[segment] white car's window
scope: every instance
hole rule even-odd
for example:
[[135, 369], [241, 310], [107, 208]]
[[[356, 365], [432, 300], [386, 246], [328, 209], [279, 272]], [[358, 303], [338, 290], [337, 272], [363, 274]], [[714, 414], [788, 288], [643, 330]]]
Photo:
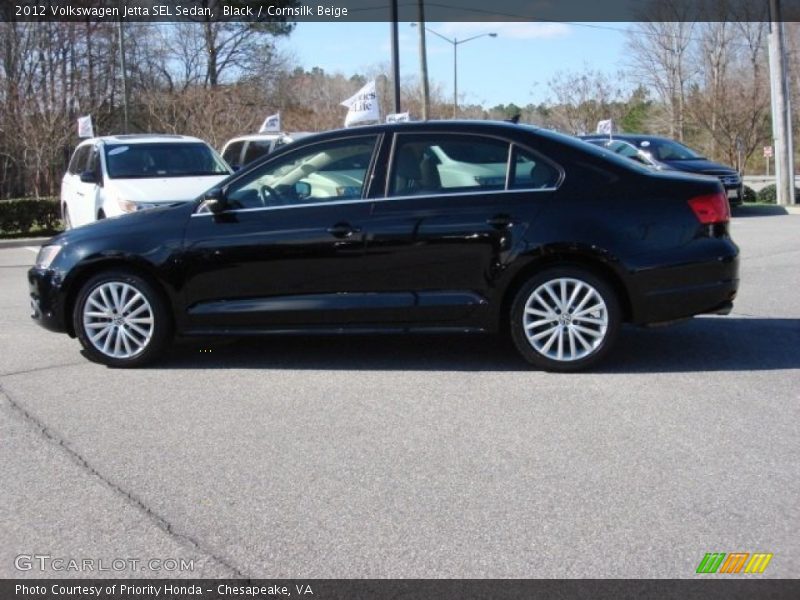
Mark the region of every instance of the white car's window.
[[70, 162], [68, 168], [69, 173], [76, 175], [80, 175], [85, 169], [86, 171], [87, 160], [91, 147], [87, 144], [76, 149]]
[[243, 140], [238, 142], [233, 142], [226, 147], [223, 153], [223, 158], [227, 163], [233, 167], [241, 166], [240, 159], [241, 161], [241, 152], [244, 144]]
[[251, 162], [267, 154], [269, 154], [272, 149], [273, 140], [250, 140], [247, 144], [243, 161], [242, 160], [242, 165], [246, 165]]
[[230, 185], [226, 195], [229, 206], [233, 209], [266, 207], [358, 199], [362, 197], [365, 179], [376, 141], [373, 136], [312, 145], [306, 149], [300, 150], [268, 163]]
[[505, 189], [510, 143], [498, 139], [479, 136], [439, 134], [400, 135], [397, 139], [390, 179], [389, 196], [402, 196], [424, 194], [451, 193], [460, 191], [499, 190]]
[[109, 144], [105, 147], [107, 175], [111, 178], [147, 178], [180, 177], [214, 175], [223, 175], [228, 173], [227, 167], [206, 144], [193, 142], [178, 143]]

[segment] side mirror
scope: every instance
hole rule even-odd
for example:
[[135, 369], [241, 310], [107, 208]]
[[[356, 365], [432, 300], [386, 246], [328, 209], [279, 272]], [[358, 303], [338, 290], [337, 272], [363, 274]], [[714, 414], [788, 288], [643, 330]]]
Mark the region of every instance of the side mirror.
[[88, 171], [83, 171], [80, 175], [81, 182], [91, 184], [98, 184], [98, 179], [96, 174], [94, 171], [90, 171], [86, 170]]
[[306, 182], [302, 181], [295, 182], [294, 188], [297, 198], [304, 199], [310, 197], [312, 188], [310, 184]]
[[227, 202], [224, 188], [213, 188], [208, 190], [204, 196], [202, 206], [205, 206], [211, 213], [219, 213], [225, 210]]

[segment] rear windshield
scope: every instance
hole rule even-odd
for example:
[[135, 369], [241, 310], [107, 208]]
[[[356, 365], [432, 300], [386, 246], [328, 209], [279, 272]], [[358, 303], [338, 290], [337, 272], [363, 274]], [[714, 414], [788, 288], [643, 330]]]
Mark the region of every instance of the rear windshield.
[[185, 143], [127, 144], [106, 144], [105, 151], [107, 173], [110, 178], [146, 178], [179, 177], [229, 174], [224, 164], [207, 145], [195, 142]]

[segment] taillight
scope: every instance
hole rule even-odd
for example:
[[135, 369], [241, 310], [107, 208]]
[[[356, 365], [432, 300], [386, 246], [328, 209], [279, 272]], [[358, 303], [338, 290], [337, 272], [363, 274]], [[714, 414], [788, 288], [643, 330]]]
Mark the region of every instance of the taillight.
[[694, 212], [700, 223], [705, 225], [730, 222], [730, 208], [726, 194], [723, 191], [718, 193], [705, 195], [695, 197], [689, 200], [688, 203]]

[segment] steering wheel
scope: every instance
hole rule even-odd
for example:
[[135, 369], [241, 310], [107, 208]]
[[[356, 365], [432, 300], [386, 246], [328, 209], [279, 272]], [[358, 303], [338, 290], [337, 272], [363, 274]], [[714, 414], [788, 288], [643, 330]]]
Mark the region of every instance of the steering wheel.
[[273, 188], [266, 184], [262, 184], [259, 190], [259, 197], [262, 205], [266, 207], [272, 204], [282, 204], [282, 196]]

